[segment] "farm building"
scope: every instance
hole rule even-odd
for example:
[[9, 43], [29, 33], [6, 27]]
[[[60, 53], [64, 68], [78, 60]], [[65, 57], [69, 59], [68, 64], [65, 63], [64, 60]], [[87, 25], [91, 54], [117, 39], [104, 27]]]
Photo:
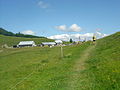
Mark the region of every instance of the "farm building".
[[55, 42], [58, 46], [59, 45], [63, 43], [62, 40], [55, 40]]
[[44, 46], [55, 46], [57, 44], [54, 42], [42, 42], [41, 45]]
[[19, 47], [31, 46], [34, 47], [32, 46], [36, 46], [34, 41], [22, 41], [18, 44], [18, 48]]

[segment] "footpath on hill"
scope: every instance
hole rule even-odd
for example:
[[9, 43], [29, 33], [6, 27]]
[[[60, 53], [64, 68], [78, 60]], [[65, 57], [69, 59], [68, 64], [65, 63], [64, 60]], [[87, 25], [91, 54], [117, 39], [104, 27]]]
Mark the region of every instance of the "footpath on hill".
[[85, 78], [85, 75], [81, 74], [83, 70], [84, 71], [86, 68], [86, 63], [85, 62], [89, 59], [90, 55], [94, 49], [95, 47], [95, 45], [91, 45], [93, 46], [90, 46], [84, 50], [80, 56], [81, 57], [77, 60], [76, 61], [73, 67], [73, 72], [74, 72], [70, 77], [69, 86], [69, 90], [77, 90], [79, 88], [80, 89], [81, 87], [82, 90], [86, 89], [90, 89], [91, 88], [87, 87], [86, 83], [89, 84], [90, 83], [88, 79]]

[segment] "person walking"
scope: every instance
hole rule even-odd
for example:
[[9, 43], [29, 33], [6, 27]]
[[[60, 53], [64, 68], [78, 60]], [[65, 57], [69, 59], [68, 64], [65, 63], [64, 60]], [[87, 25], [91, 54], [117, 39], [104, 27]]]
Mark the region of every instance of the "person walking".
[[97, 36], [93, 35], [93, 43], [95, 46], [96, 37]]

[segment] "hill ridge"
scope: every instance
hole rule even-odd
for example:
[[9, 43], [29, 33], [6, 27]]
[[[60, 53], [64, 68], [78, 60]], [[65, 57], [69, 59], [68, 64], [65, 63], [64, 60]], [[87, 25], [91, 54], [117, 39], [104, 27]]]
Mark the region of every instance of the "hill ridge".
[[11, 36], [15, 37], [19, 37], [32, 38], [45, 38], [47, 37], [38, 36], [25, 34], [19, 33], [21, 32], [15, 33], [11, 32], [6, 30], [2, 28], [0, 28], [0, 35]]

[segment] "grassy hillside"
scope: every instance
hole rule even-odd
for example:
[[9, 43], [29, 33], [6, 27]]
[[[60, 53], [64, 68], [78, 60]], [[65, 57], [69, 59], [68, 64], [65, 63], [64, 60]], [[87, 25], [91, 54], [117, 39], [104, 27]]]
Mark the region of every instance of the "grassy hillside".
[[95, 85], [94, 86], [90, 86], [95, 90], [119, 90], [120, 88], [120, 32], [117, 32], [117, 33], [104, 38], [97, 41], [97, 44], [95, 48], [93, 53], [91, 53], [92, 55], [87, 62], [88, 64], [88, 70], [86, 70], [85, 75], [87, 72], [88, 76], [89, 74], [92, 80], [91, 85]]
[[9, 46], [16, 45], [21, 41], [35, 41], [36, 44], [40, 44], [42, 42], [51, 41], [55, 41], [50, 39], [44, 38], [28, 38], [18, 37], [14, 37], [8, 36], [0, 35], [0, 46], [6, 44]]
[[7, 49], [4, 50], [0, 52], [0, 89], [3, 90], [33, 90], [119, 90], [120, 86], [120, 36], [120, 32], [117, 33], [99, 40], [96, 43], [96, 45], [93, 45], [92, 42], [88, 42], [81, 45], [79, 45], [67, 46], [63, 47], [64, 52], [64, 56], [62, 59], [60, 56], [60, 47], [46, 48], [37, 47], [27, 48]]

